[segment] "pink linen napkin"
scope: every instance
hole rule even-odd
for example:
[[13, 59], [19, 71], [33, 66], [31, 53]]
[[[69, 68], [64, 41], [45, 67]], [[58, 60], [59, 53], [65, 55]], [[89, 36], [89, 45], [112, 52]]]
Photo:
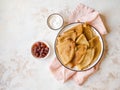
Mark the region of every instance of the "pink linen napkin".
[[[78, 85], [82, 85], [89, 77], [90, 76], [97, 71], [98, 71], [100, 63], [99, 63], [95, 66], [89, 70], [81, 72], [78, 72], [72, 71], [62, 66], [60, 62], [59, 62], [56, 57], [51, 63], [50, 66], [50, 70], [54, 76], [58, 81], [66, 82], [67, 81], [70, 79], [71, 79], [77, 83]], [[77, 7], [70, 16], [69, 19], [68, 23], [69, 21], [69, 23], [76, 22], [86, 22], [93, 26], [103, 35], [103, 34], [107, 34], [106, 28], [105, 27], [98, 12], [93, 9], [86, 6], [82, 4], [79, 4]]]

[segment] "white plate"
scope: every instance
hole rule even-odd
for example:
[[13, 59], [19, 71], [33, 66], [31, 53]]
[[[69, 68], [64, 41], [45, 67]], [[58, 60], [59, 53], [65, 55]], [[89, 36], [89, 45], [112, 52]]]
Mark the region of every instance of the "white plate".
[[85, 71], [91, 69], [93, 67], [100, 61], [103, 54], [104, 48], [104, 43], [101, 35], [97, 29], [95, 27], [91, 26], [93, 30], [93, 31], [99, 38], [101, 45], [101, 50], [100, 54], [97, 59], [96, 61], [95, 59], [95, 62], [89, 66], [90, 67], [83, 69], [85, 70], [79, 70], [75, 68], [70, 68], [62, 64], [62, 63], [58, 54], [57, 55], [56, 45], [57, 41], [57, 37], [64, 32], [75, 26], [79, 25], [77, 24], [82, 24], [78, 22], [73, 23], [69, 24], [60, 30], [56, 38], [55, 42], [55, 46], [54, 49], [55, 47], [55, 52], [58, 59], [63, 66], [71, 70], [76, 71]]

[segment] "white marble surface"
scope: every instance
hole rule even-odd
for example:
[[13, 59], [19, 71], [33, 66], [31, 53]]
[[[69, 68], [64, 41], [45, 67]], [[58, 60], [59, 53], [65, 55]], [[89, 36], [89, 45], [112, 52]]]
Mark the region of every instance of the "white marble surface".
[[[119, 60], [120, 52], [120, 0], [0, 0], [0, 90], [120, 90], [120, 58]], [[108, 29], [109, 33], [106, 37], [106, 38], [108, 45], [107, 49], [108, 51], [101, 66], [99, 71], [88, 79], [88, 81], [82, 86], [77, 86], [74, 82], [70, 81], [64, 84], [61, 83], [56, 81], [51, 74], [48, 67], [55, 55], [54, 52], [54, 41], [58, 31], [53, 31], [48, 28], [46, 24], [46, 20], [48, 16], [52, 13], [56, 12], [61, 13], [64, 17], [66, 20], [68, 15], [70, 15], [70, 11], [72, 11], [76, 6], [80, 2], [85, 4], [93, 8], [94, 8], [104, 15], [104, 22], [107, 23], [106, 26]], [[38, 40], [43, 40], [49, 43], [51, 47], [51, 53], [49, 57], [45, 60], [42, 61], [33, 57], [32, 56], [30, 51], [31, 49], [31, 45]]]

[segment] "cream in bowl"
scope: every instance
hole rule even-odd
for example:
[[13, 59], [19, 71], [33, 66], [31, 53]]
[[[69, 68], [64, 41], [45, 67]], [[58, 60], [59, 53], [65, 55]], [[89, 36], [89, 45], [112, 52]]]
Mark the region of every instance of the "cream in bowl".
[[58, 34], [56, 38], [55, 45], [55, 47], [56, 55], [61, 64], [67, 68], [71, 70], [78, 71], [82, 71], [87, 70], [91, 68], [97, 64], [102, 56], [103, 52], [103, 41], [101, 36], [99, 32], [92, 26], [85, 23], [72, 23], [63, 28]]
[[54, 30], [56, 30], [60, 29], [63, 25], [64, 21], [62, 16], [59, 14], [57, 13], [53, 13], [55, 14], [52, 14], [48, 17], [47, 22], [47, 23], [49, 27], [50, 28]]

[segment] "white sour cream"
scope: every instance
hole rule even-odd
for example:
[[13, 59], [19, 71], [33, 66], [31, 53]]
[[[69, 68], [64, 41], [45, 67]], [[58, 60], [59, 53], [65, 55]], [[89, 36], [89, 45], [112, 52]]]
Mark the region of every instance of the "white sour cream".
[[61, 28], [63, 24], [63, 20], [62, 16], [61, 16], [58, 14], [53, 14], [49, 16], [48, 19], [48, 26], [52, 29], [57, 29]]

